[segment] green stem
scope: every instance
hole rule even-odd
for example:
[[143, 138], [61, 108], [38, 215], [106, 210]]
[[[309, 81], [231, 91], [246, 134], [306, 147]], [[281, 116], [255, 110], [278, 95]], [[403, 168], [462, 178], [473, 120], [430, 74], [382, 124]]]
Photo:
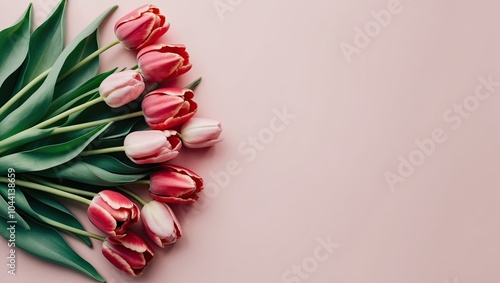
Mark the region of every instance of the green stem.
[[66, 225], [48, 218], [41, 215], [38, 215], [42, 221], [43, 220], [46, 223], [50, 225], [69, 232], [93, 238], [101, 241], [105, 241], [107, 239], [106, 238], [95, 234]]
[[[24, 87], [0, 108], [0, 117], [22, 97], [27, 93], [35, 86], [46, 78], [52, 69], [50, 68], [39, 75]], [[63, 80], [69, 76], [80, 68], [94, 59], [107, 50], [116, 45], [121, 41], [115, 40], [109, 44], [99, 49], [84, 59], [74, 66], [59, 78], [57, 82], [59, 82]]]
[[39, 75], [24, 87], [10, 99], [0, 108], [0, 116], [1, 116], [13, 105], [33, 87], [42, 81], [46, 78], [50, 71], [50, 69], [49, 69]]
[[192, 82], [192, 83], [185, 87], [187, 89], [189, 89], [194, 90], [201, 82], [202, 81], [202, 77], [199, 77], [198, 79]]
[[96, 193], [88, 191], [73, 188], [54, 183], [44, 180], [44, 179], [33, 176], [29, 176], [28, 179], [29, 179], [39, 184], [40, 184], [64, 191], [69, 193], [78, 195], [90, 197], [95, 197]]
[[33, 128], [37, 129], [41, 129], [54, 123], [70, 115], [82, 110], [86, 109], [86, 108], [101, 102], [105, 100], [101, 97], [97, 98], [89, 101], [76, 107], [70, 109], [62, 113], [32, 127]]
[[149, 202], [146, 201], [138, 195], [129, 190], [122, 187], [117, 187], [117, 189], [123, 192], [136, 200], [144, 206]]
[[80, 68], [94, 59], [107, 50], [116, 45], [120, 43], [120, 41], [119, 40], [115, 40], [109, 44], [103, 47], [102, 47], [91, 54], [74, 66], [69, 70], [61, 77], [59, 78], [58, 82], [63, 80], [69, 76]]
[[[55, 127], [49, 135], [56, 135], [84, 129], [97, 126], [108, 123], [120, 121], [132, 118], [139, 117], [143, 115], [143, 111], [139, 111], [128, 114], [100, 120], [70, 126], [62, 127]], [[9, 150], [8, 145], [14, 142], [18, 142], [22, 141], [27, 138], [22, 136], [29, 131], [34, 129], [31, 128], [26, 130], [0, 141], [0, 154], [2, 154]], [[20, 143], [16, 145], [18, 146], [24, 143]]]
[[105, 148], [96, 150], [82, 151], [84, 152], [80, 153], [80, 156], [88, 156], [102, 154], [113, 153], [118, 152], [122, 152], [125, 150], [124, 146], [119, 146], [121, 147], [117, 147]]
[[149, 186], [150, 184], [150, 180], [141, 180], [137, 181], [130, 184], [147, 185]]
[[79, 124], [74, 125], [70, 126], [62, 127], [55, 128], [51, 135], [53, 135], [70, 132], [84, 129], [97, 126], [108, 123], [120, 121], [136, 117], [139, 117], [143, 115], [143, 111], [137, 111], [139, 112], [135, 112], [128, 114], [119, 116], [90, 122]]
[[[81, 202], [86, 204], [89, 205], [91, 204], [91, 200], [66, 192], [54, 189], [54, 188], [27, 181], [20, 180], [16, 180], [16, 185], [18, 185], [24, 187], [41, 191], [55, 195], [66, 198]], [[6, 183], [10, 183], [8, 179], [4, 177], [0, 177], [0, 182]]]

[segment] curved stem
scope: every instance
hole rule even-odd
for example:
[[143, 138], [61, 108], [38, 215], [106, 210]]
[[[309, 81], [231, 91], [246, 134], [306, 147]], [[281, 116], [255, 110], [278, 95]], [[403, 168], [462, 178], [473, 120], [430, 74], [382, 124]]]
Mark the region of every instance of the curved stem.
[[115, 40], [109, 44], [103, 47], [102, 47], [88, 56], [70, 69], [64, 75], [59, 78], [58, 82], [62, 81], [80, 68], [94, 59], [107, 50], [116, 45], [120, 43], [120, 41], [119, 40]]
[[[47, 77], [51, 70], [50, 68], [45, 71], [39, 75], [24, 87], [4, 104], [0, 109], [0, 117], [11, 107], [23, 96], [36, 85], [42, 81]], [[74, 66], [59, 78], [57, 82], [59, 82], [63, 80], [69, 76], [80, 68], [94, 59], [107, 50], [116, 45], [121, 41], [115, 40], [109, 44], [99, 49], [84, 59]]]
[[124, 120], [136, 117], [139, 117], [143, 115], [143, 111], [137, 111], [139, 112], [135, 112], [128, 114], [119, 116], [106, 119], [99, 120], [91, 122], [73, 125], [71, 126], [61, 127], [55, 128], [53, 132], [52, 131], [52, 135], [58, 134], [65, 133], [69, 132], [97, 126], [108, 123], [113, 122]]
[[50, 69], [49, 69], [39, 75], [29, 83], [25, 86], [17, 93], [4, 104], [0, 109], [0, 116], [2, 115], [23, 96], [32, 88], [46, 78], [50, 71]]
[[33, 128], [40, 129], [50, 125], [58, 121], [59, 120], [64, 118], [79, 111], [86, 109], [86, 108], [101, 102], [105, 100], [101, 97], [94, 99], [87, 102], [76, 107], [70, 109], [51, 118], [32, 127]]
[[129, 190], [122, 187], [117, 187], [117, 189], [123, 192], [136, 200], [144, 206], [149, 202], [146, 201], [138, 195]]
[[94, 155], [111, 153], [120, 152], [124, 152], [125, 150], [124, 146], [119, 146], [121, 147], [116, 147], [106, 148], [95, 150], [84, 151], [80, 153], [80, 156], [89, 156]]
[[48, 218], [41, 215], [38, 215], [41, 220], [50, 225], [69, 232], [93, 238], [101, 241], [105, 241], [107, 239], [106, 238], [95, 234], [66, 225]]
[[[91, 204], [91, 200], [66, 192], [54, 189], [54, 188], [27, 181], [20, 180], [16, 180], [16, 185], [18, 185], [24, 187], [41, 191], [55, 195], [66, 198], [81, 202], [86, 204], [89, 205]], [[0, 182], [6, 183], [10, 183], [8, 179], [4, 177], [0, 177]]]
[[28, 179], [29, 179], [39, 184], [40, 184], [64, 191], [70, 193], [80, 195], [82, 196], [93, 197], [97, 194], [96, 193], [88, 191], [73, 188], [54, 183], [44, 180], [44, 179], [33, 176], [29, 176]]

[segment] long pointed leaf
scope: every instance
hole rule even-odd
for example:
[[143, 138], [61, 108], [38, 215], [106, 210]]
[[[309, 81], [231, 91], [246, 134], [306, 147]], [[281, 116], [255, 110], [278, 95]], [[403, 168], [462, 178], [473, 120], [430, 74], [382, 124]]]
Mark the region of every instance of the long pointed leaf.
[[14, 153], [0, 158], [0, 170], [6, 170], [11, 167], [16, 169], [16, 172], [20, 173], [25, 172], [39, 171], [54, 167], [69, 161], [77, 156], [87, 145], [109, 127], [110, 124], [99, 126], [88, 132], [88, 133], [70, 141], [59, 144], [50, 145], [21, 152]]
[[62, 69], [68, 57], [70, 57], [77, 46], [89, 36], [93, 34], [100, 24], [116, 7], [116, 6], [109, 9], [95, 20], [71, 42], [58, 58], [44, 82], [26, 101], [11, 113], [0, 123], [0, 138], [4, 138], [11, 135], [19, 132], [32, 126], [44, 116], [52, 101], [54, 89]]
[[[104, 278], [101, 276], [93, 266], [82, 258], [71, 248], [60, 234], [54, 229], [40, 224], [32, 220], [27, 220], [31, 228], [30, 230], [26, 230], [20, 227], [16, 227], [16, 247], [22, 249], [35, 256], [54, 263], [72, 268], [93, 279], [99, 282], [105, 282]], [[0, 221], [0, 235], [6, 239], [10, 236], [9, 233], [7, 223], [4, 221]]]
[[[2, 86], [6, 79], [18, 69], [25, 60], [28, 52], [29, 46], [32, 22], [32, 6], [30, 5], [21, 20], [14, 25], [0, 32], [0, 51], [1, 49], [0, 58], [0, 86]], [[6, 95], [9, 99], [12, 94], [9, 93], [0, 93], [4, 100]]]
[[65, 16], [66, 0], [63, 0], [53, 12], [32, 34], [30, 44], [28, 55], [29, 60], [27, 62], [23, 67], [23, 72], [17, 85], [16, 92], [18, 91], [42, 73], [51, 68], [63, 50], [65, 42]]

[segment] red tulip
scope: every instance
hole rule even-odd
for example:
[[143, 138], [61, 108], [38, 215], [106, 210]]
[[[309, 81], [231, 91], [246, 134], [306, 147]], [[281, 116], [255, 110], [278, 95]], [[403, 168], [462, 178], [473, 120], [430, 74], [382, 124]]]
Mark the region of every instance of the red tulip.
[[138, 98], [143, 92], [145, 88], [145, 84], [142, 77], [137, 71], [130, 70], [125, 71], [113, 74], [108, 77], [100, 84], [99, 89], [99, 93], [106, 103], [111, 107], [115, 108], [120, 107]]
[[103, 242], [102, 249], [102, 254], [115, 266], [121, 270], [132, 276], [138, 276], [142, 274], [144, 269], [154, 256], [154, 251], [144, 240], [132, 231], [128, 231], [124, 237], [120, 238], [108, 238]]
[[115, 34], [117, 37], [126, 48], [138, 50], [153, 43], [163, 35], [166, 33], [169, 28], [169, 23], [167, 23], [164, 15], [162, 15], [157, 7], [153, 5], [145, 5], [140, 7], [121, 18], [115, 25]]
[[180, 139], [176, 131], [170, 130], [161, 131], [159, 130], [147, 130], [145, 131], [136, 131], [127, 135], [124, 141], [125, 154], [136, 164], [142, 164], [161, 163], [177, 157], [182, 146]]
[[161, 88], [149, 93], [144, 99], [142, 103], [142, 108], [146, 122], [153, 129], [162, 130], [171, 128], [181, 124], [187, 121], [195, 114], [198, 109], [198, 105], [192, 100], [194, 96], [194, 92], [190, 89], [174, 88]]
[[192, 66], [189, 60], [189, 55], [186, 50], [185, 46], [181, 45], [163, 44], [155, 44], [141, 49], [137, 56], [138, 65], [145, 79], [151, 82], [162, 82], [168, 79], [171, 79], [181, 75], [189, 71]]
[[177, 239], [181, 238], [182, 234], [182, 231], [178, 221], [170, 207], [162, 202], [152, 201], [142, 207], [142, 219], [146, 232], [156, 245], [163, 248], [167, 245], [175, 243]]
[[199, 198], [197, 194], [203, 189], [203, 180], [200, 176], [188, 169], [178, 166], [165, 164], [159, 167], [159, 170], [151, 174], [150, 183], [150, 194], [152, 198], [160, 202], [178, 204], [190, 204], [195, 202]]
[[121, 194], [117, 192], [109, 190], [105, 190], [100, 192], [93, 198], [92, 202], [89, 206], [87, 211], [89, 219], [95, 226], [111, 237], [122, 237], [126, 232], [128, 226], [137, 222], [140, 217], [140, 211], [136, 204]]

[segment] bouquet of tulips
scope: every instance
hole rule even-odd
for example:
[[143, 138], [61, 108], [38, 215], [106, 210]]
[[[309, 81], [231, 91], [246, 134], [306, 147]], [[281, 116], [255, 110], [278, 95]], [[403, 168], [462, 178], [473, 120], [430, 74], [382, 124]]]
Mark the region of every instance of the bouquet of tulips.
[[[60, 234], [69, 232], [92, 248], [90, 237], [102, 241], [102, 253], [111, 263], [131, 276], [138, 276], [155, 255], [152, 246], [164, 247], [182, 237], [181, 227], [169, 205], [184, 205], [194, 203], [203, 187], [203, 179], [191, 170], [169, 163], [179, 154], [181, 147], [194, 148], [208, 147], [220, 142], [221, 124], [215, 120], [193, 117], [199, 107], [193, 100], [195, 87], [200, 83], [200, 79], [185, 87], [167, 87], [163, 84], [189, 71], [192, 65], [184, 45], [154, 43], [169, 30], [169, 23], [154, 5], [145, 5], [122, 17], [114, 26], [117, 40], [99, 48], [97, 30], [102, 22], [116, 7], [109, 8], [65, 47], [65, 11], [67, 2], [63, 0], [48, 18], [33, 32], [31, 6], [16, 24], [0, 32], [0, 197], [0, 233], [7, 241], [9, 247], [22, 249], [40, 258], [72, 268], [98, 281], [105, 281], [95, 268], [76, 253]], [[99, 54], [120, 43], [129, 52], [137, 52], [137, 65], [121, 70], [114, 69], [99, 74]], [[88, 206], [87, 212], [90, 222], [103, 232], [99, 235], [87, 231], [67, 207], [75, 202], [81, 202]], [[151, 200], [143, 200], [135, 190], [148, 185]], [[143, 233], [132, 232], [129, 226], [142, 221]]]

